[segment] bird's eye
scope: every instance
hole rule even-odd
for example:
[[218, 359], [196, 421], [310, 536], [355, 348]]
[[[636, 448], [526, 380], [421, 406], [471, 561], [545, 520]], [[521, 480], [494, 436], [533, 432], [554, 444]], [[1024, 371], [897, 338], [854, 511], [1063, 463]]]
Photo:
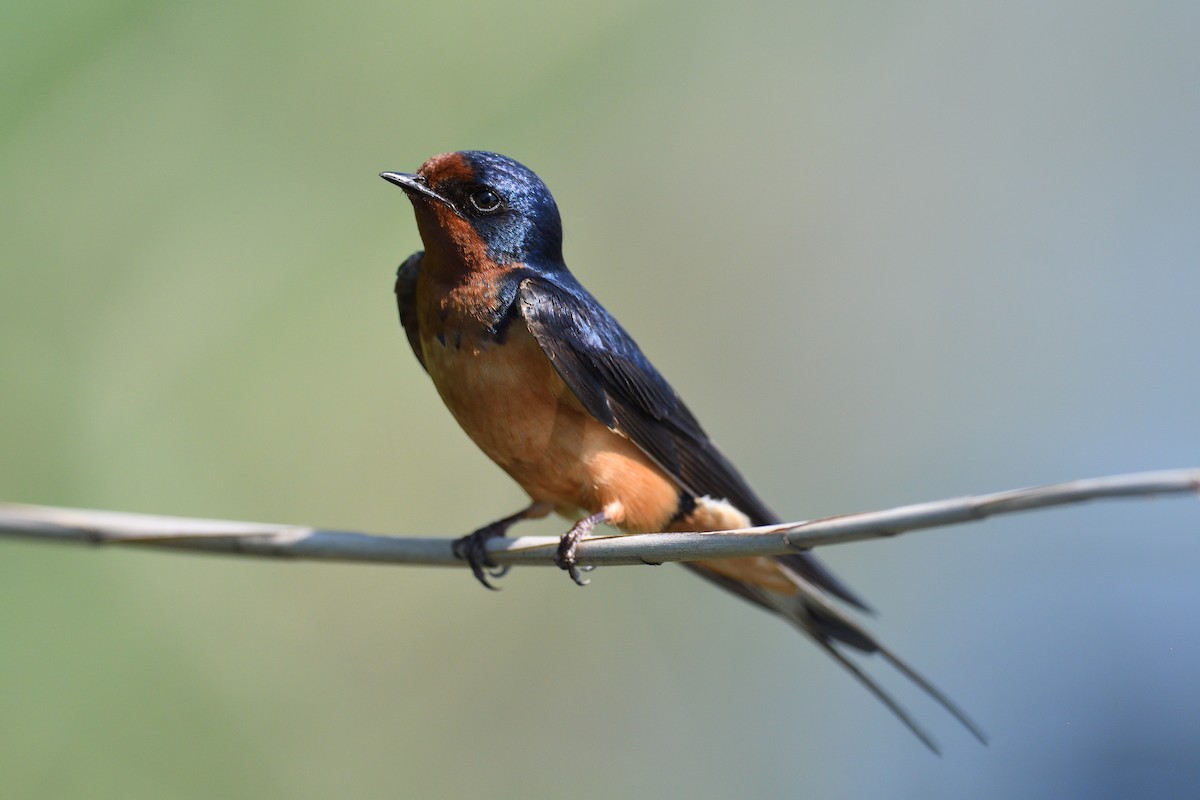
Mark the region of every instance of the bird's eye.
[[497, 210], [500, 206], [502, 201], [499, 195], [491, 189], [484, 187], [476, 190], [470, 194], [469, 198], [473, 206], [478, 210], [482, 212], [491, 212]]

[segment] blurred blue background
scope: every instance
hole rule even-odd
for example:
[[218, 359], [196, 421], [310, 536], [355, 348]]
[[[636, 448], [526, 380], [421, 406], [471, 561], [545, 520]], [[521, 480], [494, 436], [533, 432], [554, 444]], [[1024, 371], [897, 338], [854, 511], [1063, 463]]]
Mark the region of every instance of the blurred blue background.
[[[407, 348], [391, 300], [393, 268], [419, 245], [407, 200], [376, 173], [414, 169], [431, 153], [470, 147], [500, 151], [532, 166], [552, 188], [564, 213], [567, 263], [628, 327], [762, 494], [793, 520], [1064, 479], [1200, 463], [1197, 350], [1200, 327], [1200, 6], [1188, 3], [682, 3], [164, 3], [100, 0], [0, 6], [0, 408], [0, 497], [24, 502], [454, 536], [520, 507], [522, 494], [460, 434]], [[6, 797], [107, 798], [548, 797], [1194, 797], [1200, 782], [1200, 543], [1196, 502], [1166, 500], [1080, 507], [826, 550], [827, 561], [882, 612], [872, 628], [967, 707], [994, 738], [982, 749], [933, 705], [875, 666], [946, 746], [936, 759], [831, 662], [785, 626], [676, 569], [601, 569], [585, 591], [550, 569], [518, 570], [492, 595], [459, 570], [295, 564], [0, 543], [0, 760]], [[561, 533], [561, 520], [527, 527], [527, 533]]]

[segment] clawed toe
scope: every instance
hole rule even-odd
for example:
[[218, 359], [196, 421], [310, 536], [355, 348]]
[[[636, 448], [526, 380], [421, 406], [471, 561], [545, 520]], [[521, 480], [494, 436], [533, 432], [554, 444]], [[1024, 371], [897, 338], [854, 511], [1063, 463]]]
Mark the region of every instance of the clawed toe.
[[555, 564], [561, 569], [565, 570], [574, 582], [580, 586], [586, 586], [591, 582], [581, 577], [581, 571], [592, 571], [593, 566], [578, 567], [577, 551], [580, 540], [589, 533], [596, 525], [605, 521], [605, 514], [601, 512], [590, 516], [579, 521], [563, 536], [559, 543], [555, 556]]
[[580, 586], [584, 586], [589, 585], [590, 581], [581, 577], [581, 571], [590, 571], [592, 567], [586, 567], [580, 568], [577, 564], [574, 552], [575, 548], [571, 546], [569, 554], [565, 552], [561, 544], [555, 558], [555, 564], [561, 569], [565, 570], [574, 582]]
[[487, 578], [498, 579], [506, 575], [510, 567], [493, 563], [488, 556], [486, 544], [489, 540], [505, 536], [510, 527], [521, 520], [539, 518], [549, 513], [553, 508], [547, 504], [536, 503], [521, 511], [485, 526], [468, 535], [455, 540], [452, 545], [454, 556], [467, 562], [477, 580], [488, 589], [499, 590]]
[[466, 561], [475, 577], [484, 587], [497, 592], [500, 588], [492, 584], [487, 578], [499, 579], [504, 576], [510, 568], [492, 563], [488, 557], [486, 547], [487, 541], [503, 534], [503, 531], [495, 532], [490, 525], [454, 541], [452, 547], [454, 555], [458, 558]]

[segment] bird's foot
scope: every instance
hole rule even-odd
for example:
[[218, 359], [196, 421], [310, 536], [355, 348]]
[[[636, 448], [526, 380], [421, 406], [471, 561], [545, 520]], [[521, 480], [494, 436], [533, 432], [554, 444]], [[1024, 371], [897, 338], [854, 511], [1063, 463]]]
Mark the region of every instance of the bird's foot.
[[455, 556], [467, 562], [477, 580], [488, 589], [498, 591], [498, 587], [489, 582], [488, 578], [499, 579], [509, 571], [509, 566], [498, 566], [488, 558], [486, 545], [489, 540], [503, 536], [515, 520], [507, 518], [492, 523], [454, 541], [452, 547]]
[[496, 591], [500, 590], [488, 581], [488, 577], [499, 579], [509, 571], [509, 566], [498, 566], [488, 558], [486, 545], [489, 540], [503, 537], [510, 527], [521, 520], [543, 518], [554, 509], [551, 505], [543, 503], [535, 503], [521, 511], [485, 526], [468, 535], [455, 540], [452, 545], [453, 554], [458, 558], [467, 562], [477, 580], [487, 588]]
[[577, 563], [577, 552], [580, 541], [591, 532], [596, 525], [607, 521], [604, 512], [599, 512], [576, 522], [568, 532], [562, 536], [555, 555], [555, 564], [561, 569], [565, 570], [576, 584], [580, 586], [585, 586], [591, 582], [581, 577], [581, 571], [590, 571], [594, 568], [590, 566], [579, 567]]

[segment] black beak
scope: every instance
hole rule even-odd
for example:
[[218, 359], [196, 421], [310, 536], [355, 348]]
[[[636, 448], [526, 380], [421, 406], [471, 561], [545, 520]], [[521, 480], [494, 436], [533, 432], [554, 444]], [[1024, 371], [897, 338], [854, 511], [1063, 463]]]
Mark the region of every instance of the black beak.
[[451, 201], [433, 191], [421, 176], [412, 174], [391, 172], [382, 172], [379, 176], [402, 188], [410, 197], [415, 195], [431, 199], [442, 203], [454, 210], [454, 206]]

